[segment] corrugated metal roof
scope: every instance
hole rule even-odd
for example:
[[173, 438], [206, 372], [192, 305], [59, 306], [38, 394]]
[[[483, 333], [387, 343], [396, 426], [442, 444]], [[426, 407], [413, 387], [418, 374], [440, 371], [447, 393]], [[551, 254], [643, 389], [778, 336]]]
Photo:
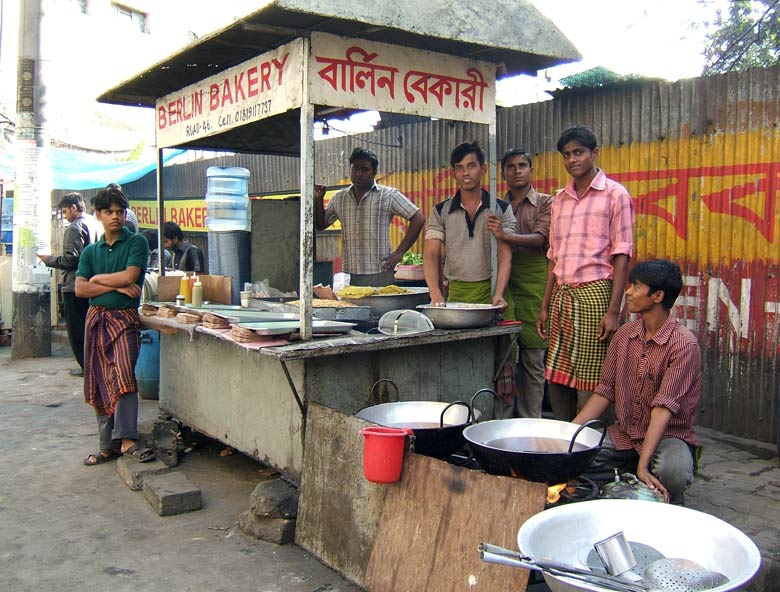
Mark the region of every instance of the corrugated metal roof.
[[97, 101], [132, 106], [154, 106], [156, 99], [300, 37], [307, 37], [314, 31], [399, 45], [500, 64], [503, 75], [534, 72], [543, 68], [580, 59], [580, 53], [555, 25], [526, 0], [493, 0], [488, 10], [484, 5], [461, 5], [443, 0], [393, 0], [365, 0], [357, 4], [349, 0], [274, 0], [247, 16], [194, 42], [99, 96]]

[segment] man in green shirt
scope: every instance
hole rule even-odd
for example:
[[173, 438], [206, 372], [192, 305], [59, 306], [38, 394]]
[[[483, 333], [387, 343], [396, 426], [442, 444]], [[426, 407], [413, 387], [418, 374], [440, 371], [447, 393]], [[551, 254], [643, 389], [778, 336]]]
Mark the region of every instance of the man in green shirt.
[[104, 230], [103, 238], [85, 248], [79, 261], [75, 286], [76, 296], [90, 299], [85, 331], [84, 386], [85, 401], [95, 408], [99, 429], [100, 449], [83, 460], [85, 465], [92, 466], [114, 459], [124, 454], [140, 462], [146, 462], [155, 459], [155, 453], [137, 444], [138, 396], [134, 370], [140, 347], [140, 325], [138, 310], [149, 249], [146, 239], [141, 235], [130, 232], [124, 225], [128, 201], [120, 189], [112, 187], [99, 191], [95, 199], [95, 210]]

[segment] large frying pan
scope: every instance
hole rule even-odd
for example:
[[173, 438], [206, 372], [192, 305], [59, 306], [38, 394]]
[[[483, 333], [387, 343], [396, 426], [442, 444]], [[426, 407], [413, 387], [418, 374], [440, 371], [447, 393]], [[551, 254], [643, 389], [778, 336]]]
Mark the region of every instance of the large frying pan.
[[585, 472], [599, 451], [606, 433], [606, 425], [599, 420], [593, 420], [581, 426], [573, 423], [546, 419], [521, 419], [496, 420], [473, 424], [464, 429], [463, 434], [474, 457], [485, 471], [492, 474], [519, 477], [531, 481], [554, 484], [567, 482]]

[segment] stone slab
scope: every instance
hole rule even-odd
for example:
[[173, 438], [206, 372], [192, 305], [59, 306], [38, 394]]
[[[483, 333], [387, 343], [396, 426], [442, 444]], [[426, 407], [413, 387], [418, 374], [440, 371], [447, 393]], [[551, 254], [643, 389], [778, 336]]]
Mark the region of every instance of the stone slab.
[[159, 460], [156, 460], [144, 463], [140, 463], [128, 457], [122, 457], [117, 460], [117, 472], [121, 480], [126, 483], [129, 489], [133, 491], [138, 491], [142, 490], [145, 479], [152, 476], [159, 475], [169, 472], [171, 469]]
[[144, 480], [143, 490], [145, 498], [160, 516], [169, 516], [201, 509], [202, 503], [201, 490], [181, 473], [177, 472], [173, 472], [151, 477]]
[[296, 524], [296, 520], [292, 519], [260, 517], [256, 516], [251, 510], [241, 514], [238, 521], [239, 529], [248, 536], [268, 542], [274, 543], [280, 545], [290, 544], [294, 542]]
[[255, 516], [262, 517], [283, 518], [287, 519], [296, 518], [299, 498], [297, 490], [280, 478], [276, 478], [259, 483], [250, 497], [250, 509]]

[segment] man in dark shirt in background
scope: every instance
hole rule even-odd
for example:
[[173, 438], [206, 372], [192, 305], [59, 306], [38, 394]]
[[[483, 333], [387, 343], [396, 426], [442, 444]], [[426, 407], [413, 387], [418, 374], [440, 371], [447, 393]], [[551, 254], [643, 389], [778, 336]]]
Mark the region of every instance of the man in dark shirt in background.
[[204, 256], [200, 248], [184, 240], [184, 235], [180, 227], [176, 223], [168, 221], [164, 225], [164, 245], [166, 249], [173, 253], [173, 265], [174, 269], [184, 271], [189, 271], [201, 273], [205, 271]]
[[97, 241], [99, 232], [98, 227], [99, 223], [91, 216], [85, 212], [85, 203], [80, 193], [68, 193], [60, 201], [58, 205], [63, 217], [69, 222], [69, 226], [64, 230], [62, 255], [56, 256], [39, 254], [38, 257], [46, 266], [62, 270], [62, 294], [68, 338], [79, 368], [70, 370], [72, 376], [83, 376], [84, 362], [84, 330], [89, 303], [87, 299], [77, 297], [75, 293], [76, 272], [81, 254], [86, 246]]

